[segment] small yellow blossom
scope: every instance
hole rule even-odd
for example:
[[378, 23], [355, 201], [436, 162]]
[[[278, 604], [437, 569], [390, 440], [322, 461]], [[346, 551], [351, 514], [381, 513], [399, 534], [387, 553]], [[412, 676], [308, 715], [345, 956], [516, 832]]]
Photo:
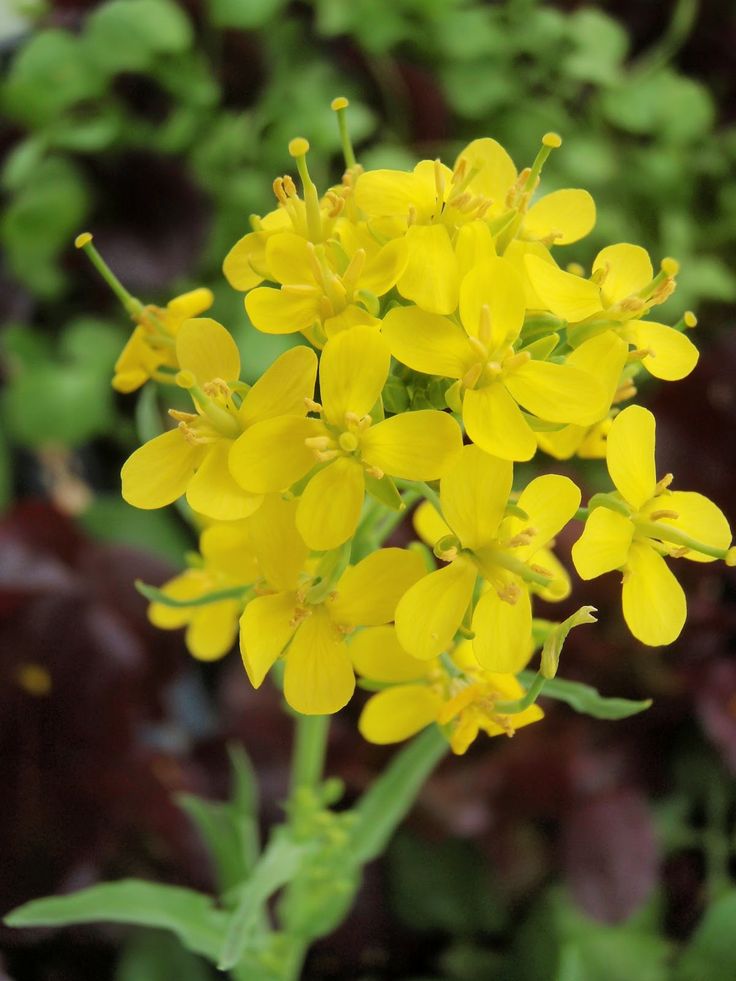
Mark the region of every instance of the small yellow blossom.
[[462, 443], [460, 430], [452, 416], [434, 409], [400, 414], [375, 423], [370, 413], [378, 401], [389, 371], [390, 353], [386, 341], [373, 327], [361, 326], [332, 337], [322, 353], [319, 369], [321, 405], [310, 401], [310, 410], [318, 413], [319, 418], [277, 417], [251, 427], [232, 447], [229, 464], [236, 480], [252, 495], [286, 490], [314, 470], [300, 497], [297, 518], [298, 529], [311, 549], [324, 550], [338, 547], [352, 536], [357, 526], [368, 481], [380, 481], [389, 476], [414, 480], [435, 480], [443, 475], [459, 455]]
[[434, 722], [446, 727], [451, 748], [455, 754], [463, 754], [482, 730], [489, 736], [504, 735], [512, 736], [516, 730], [542, 718], [544, 713], [536, 704], [512, 715], [496, 708], [497, 703], [515, 701], [523, 696], [524, 690], [514, 675], [491, 672], [481, 667], [475, 659], [469, 642], [460, 642], [446, 659], [419, 660], [411, 657], [401, 648], [394, 629], [388, 625], [362, 630], [350, 644], [350, 652], [356, 672], [364, 679], [389, 686], [370, 697], [360, 716], [359, 729], [366, 740], [380, 744], [388, 744], [406, 740]]
[[475, 446], [465, 446], [460, 460], [440, 482], [442, 517], [453, 533], [435, 545], [435, 553], [450, 564], [423, 577], [400, 601], [396, 616], [397, 635], [403, 648], [414, 657], [429, 659], [449, 649], [471, 605], [478, 575], [488, 584], [472, 611], [473, 650], [480, 664], [488, 670], [514, 673], [522, 668], [530, 655], [532, 614], [528, 584], [535, 583], [545, 587], [552, 585], [555, 570], [537, 565], [536, 556], [571, 518], [579, 505], [580, 493], [570, 479], [556, 475], [545, 475], [531, 481], [518, 498], [515, 514], [506, 514], [512, 486], [513, 467], [510, 462], [491, 457]]
[[[355, 686], [354, 673], [345, 638], [355, 627], [380, 625], [392, 621], [398, 599], [423, 573], [423, 563], [420, 556], [397, 547], [377, 550], [356, 565], [347, 568], [333, 585], [329, 577], [320, 576], [320, 566], [308, 562], [296, 574], [292, 566], [273, 583], [277, 591], [251, 599], [241, 619], [241, 654], [251, 683], [258, 688], [279, 656], [285, 656], [284, 694], [291, 707], [304, 714], [327, 714], [336, 712], [349, 701]], [[295, 525], [279, 534], [280, 548], [286, 547], [290, 534], [298, 550], [300, 539]], [[271, 549], [273, 562], [279, 563], [275, 546]]]
[[198, 513], [217, 520], [236, 520], [252, 514], [261, 503], [262, 495], [246, 492], [231, 476], [228, 463], [230, 448], [241, 434], [260, 422], [277, 416], [289, 418], [303, 416], [306, 410], [304, 399], [313, 391], [317, 359], [312, 351], [304, 347], [293, 348], [279, 357], [240, 401], [237, 384], [240, 373], [240, 355], [236, 344], [227, 330], [215, 321], [203, 318], [186, 321], [176, 336], [176, 356], [181, 369], [177, 380], [192, 394], [196, 411], [192, 413], [170, 411], [179, 424], [177, 428], [156, 437], [134, 452], [122, 468], [122, 490], [124, 499], [134, 506], [145, 509], [159, 508], [173, 502], [185, 493], [189, 504]]
[[579, 575], [587, 580], [616, 569], [623, 571], [623, 615], [634, 637], [651, 646], [669, 644], [679, 636], [686, 618], [686, 601], [684, 592], [664, 560], [664, 556], [707, 562], [726, 557], [731, 541], [731, 530], [720, 509], [700, 493], [670, 491], [671, 473], [657, 482], [655, 467], [655, 419], [651, 412], [639, 406], [629, 406], [613, 420], [607, 443], [607, 462], [609, 474], [617, 491], [607, 506], [593, 507], [582, 534], [573, 547], [572, 556]]

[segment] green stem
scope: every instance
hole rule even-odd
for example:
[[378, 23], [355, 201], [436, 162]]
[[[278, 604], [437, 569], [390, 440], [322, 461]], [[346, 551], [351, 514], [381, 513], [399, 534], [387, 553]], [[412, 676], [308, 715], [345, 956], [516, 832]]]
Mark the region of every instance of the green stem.
[[101, 255], [92, 243], [91, 239], [81, 247], [90, 261], [129, 314], [134, 318], [139, 315], [142, 309], [142, 303], [128, 292], [103, 259]]
[[442, 515], [442, 509], [439, 496], [426, 482], [401, 479], [396, 479], [395, 482], [400, 489], [412, 490], [431, 503], [441, 517]]
[[307, 789], [316, 789], [321, 779], [325, 759], [330, 717], [328, 716], [297, 714], [295, 725], [295, 739], [292, 759], [291, 780], [291, 800], [295, 800], [300, 791]]
[[506, 714], [516, 714], [524, 711], [535, 703], [545, 685], [547, 680], [541, 673], [537, 673], [525, 695], [521, 698], [515, 701], [501, 702], [496, 703], [495, 709]]

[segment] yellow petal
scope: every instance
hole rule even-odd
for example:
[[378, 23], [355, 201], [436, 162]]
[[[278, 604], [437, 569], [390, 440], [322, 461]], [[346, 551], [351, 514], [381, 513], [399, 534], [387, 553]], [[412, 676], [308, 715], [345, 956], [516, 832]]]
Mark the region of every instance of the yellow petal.
[[463, 418], [468, 436], [477, 445], [487, 453], [509, 460], [520, 461], [531, 459], [536, 451], [537, 445], [536, 437], [513, 398], [501, 382], [494, 382], [482, 388], [466, 391], [463, 402]]
[[528, 310], [544, 310], [546, 305], [534, 288], [525, 261], [526, 255], [532, 255], [556, 269], [556, 264], [549, 251], [545, 246], [538, 242], [530, 242], [513, 239], [504, 251], [504, 258], [512, 264], [522, 280], [524, 286], [526, 306]]
[[648, 545], [634, 542], [630, 551], [623, 585], [622, 598], [623, 614], [631, 633], [645, 645], [658, 646], [671, 643], [679, 636], [686, 619], [686, 601], [684, 592], [663, 558]]
[[483, 220], [474, 220], [461, 226], [457, 233], [455, 244], [455, 250], [457, 257], [460, 281], [477, 265], [486, 259], [496, 254], [494, 242], [487, 222]]
[[174, 320], [182, 321], [199, 315], [211, 307], [214, 301], [213, 291], [205, 287], [199, 287], [173, 298], [167, 304], [167, 312], [171, 314]]
[[230, 450], [229, 465], [233, 477], [244, 489], [257, 494], [278, 492], [287, 489], [310, 470], [317, 462], [313, 452], [304, 442], [307, 438], [324, 435], [324, 427], [319, 420], [294, 416], [279, 416], [253, 425], [234, 441]]
[[396, 286], [400, 294], [428, 312], [439, 314], [450, 314], [456, 309], [458, 301], [459, 271], [457, 259], [445, 225], [411, 225], [407, 231], [406, 240], [408, 251], [407, 265]]
[[408, 217], [410, 208], [414, 207], [419, 214], [431, 211], [434, 204], [434, 197], [430, 188], [413, 173], [383, 169], [378, 169], [362, 174], [355, 188], [355, 200], [358, 208], [364, 211], [371, 217], [387, 216]]
[[228, 600], [195, 608], [185, 638], [187, 648], [194, 658], [204, 661], [213, 661], [222, 657], [230, 651], [238, 633], [238, 618], [240, 611], [240, 604], [234, 600]]
[[327, 602], [327, 607], [333, 620], [337, 623], [350, 626], [379, 626], [393, 619], [397, 604], [406, 591], [421, 579], [425, 572], [424, 562], [418, 553], [399, 548], [380, 549], [346, 570], [336, 586], [336, 596]]
[[262, 332], [272, 334], [287, 334], [305, 330], [319, 319], [319, 302], [320, 294], [317, 289], [304, 295], [267, 287], [259, 287], [249, 292], [245, 299], [245, 309], [254, 327]]
[[264, 277], [261, 273], [265, 259], [265, 247], [267, 236], [259, 232], [251, 232], [239, 240], [228, 252], [223, 263], [223, 272], [230, 285], [235, 289], [241, 291], [246, 291], [258, 286]]
[[629, 322], [628, 327], [637, 348], [650, 350], [651, 354], [644, 358], [642, 363], [652, 376], [663, 380], [670, 381], [679, 380], [689, 375], [697, 363], [700, 352], [684, 333], [664, 324], [646, 321], [635, 320]]
[[249, 602], [240, 621], [240, 646], [243, 662], [251, 684], [256, 688], [260, 687], [268, 672], [289, 642], [294, 632], [295, 628], [292, 622], [297, 604], [296, 594], [292, 592], [283, 592], [255, 598]]
[[447, 535], [452, 534], [452, 530], [449, 526], [441, 517], [432, 504], [424, 500], [417, 508], [413, 516], [413, 525], [420, 539], [431, 546]]
[[[369, 314], [364, 308], [351, 304], [337, 314], [324, 320], [323, 325], [325, 336], [329, 339], [339, 333], [357, 326], [370, 326], [380, 331], [381, 320]], [[317, 344], [310, 336], [309, 338], [315, 346], [324, 347], [324, 342]]]
[[[209, 589], [209, 577], [200, 570], [188, 570], [163, 585], [160, 591], [170, 598], [178, 601], [196, 599]], [[158, 628], [167, 630], [176, 629], [186, 625], [192, 617], [193, 607], [172, 607], [162, 603], [154, 602], [149, 604], [147, 612], [149, 621]]]
[[487, 306], [490, 316], [490, 343], [486, 342], [492, 351], [506, 343], [511, 342], [517, 337], [523, 324], [526, 306], [523, 282], [512, 264], [504, 258], [493, 257], [485, 260], [471, 270], [462, 281], [460, 292], [460, 316], [467, 333], [477, 338], [481, 334], [482, 308]]
[[195, 318], [184, 322], [176, 337], [176, 350], [178, 362], [181, 368], [192, 372], [200, 385], [217, 378], [230, 382], [238, 380], [240, 373], [240, 354], [236, 343], [228, 331], [216, 321], [210, 318]]
[[647, 252], [641, 246], [622, 243], [606, 247], [599, 252], [593, 264], [593, 272], [606, 271], [602, 284], [602, 294], [606, 308], [640, 291], [649, 284], [653, 277], [653, 269]]
[[[732, 539], [730, 526], [722, 511], [705, 496], [694, 492], [675, 491], [655, 498], [643, 510], [646, 515], [659, 510], [669, 510], [677, 513], [678, 518], [660, 517], [656, 519], [659, 523], [672, 526], [704, 544], [719, 549], [728, 549]], [[683, 557], [698, 562], [710, 562], [716, 559], [691, 549]]]
[[637, 510], [654, 495], [656, 483], [655, 456], [655, 418], [649, 410], [637, 405], [632, 405], [624, 409], [613, 421], [607, 439], [607, 466], [611, 479], [626, 502]]
[[518, 534], [524, 529], [533, 529], [534, 534], [529, 543], [513, 549], [513, 554], [524, 559], [530, 558], [560, 532], [571, 519], [580, 505], [581, 495], [579, 488], [569, 478], [555, 474], [548, 474], [533, 479], [522, 492], [517, 503], [519, 508], [528, 514], [528, 520], [514, 517], [509, 520], [509, 532], [512, 536]]
[[546, 308], [555, 315], [574, 323], [584, 320], [601, 310], [602, 304], [599, 288], [592, 282], [564, 271], [533, 254], [527, 254], [524, 259], [532, 287], [542, 300]]
[[309, 244], [305, 238], [292, 232], [285, 231], [269, 237], [266, 245], [265, 254], [266, 267], [269, 271], [269, 277], [281, 284], [315, 284], [314, 265], [310, 253]]
[[426, 685], [402, 685], [378, 693], [367, 701], [359, 719], [358, 727], [362, 737], [373, 744], [384, 745], [402, 741], [411, 737], [435, 721], [441, 704], [441, 699]]
[[505, 673], [516, 673], [524, 667], [530, 658], [533, 648], [531, 640], [532, 616], [528, 590], [522, 586], [516, 602], [512, 604], [500, 599], [494, 588], [487, 589], [478, 600], [473, 616], [472, 629], [475, 634], [473, 641], [473, 651], [481, 666], [491, 671]]
[[277, 494], [267, 496], [253, 520], [249, 522], [249, 537], [263, 576], [269, 585], [278, 590], [294, 591], [308, 555], [308, 550], [296, 527], [297, 499], [284, 500]]
[[382, 323], [382, 334], [389, 344], [393, 357], [414, 370], [429, 374], [458, 379], [464, 376], [475, 360], [463, 330], [444, 317], [429, 313], [415, 306], [404, 307], [396, 306], [388, 312]]
[[430, 659], [449, 649], [471, 600], [476, 579], [476, 568], [468, 561], [460, 557], [447, 566], [424, 577], [406, 592], [396, 608], [396, 629], [400, 644], [410, 655], [422, 659]]
[[351, 699], [355, 686], [355, 678], [351, 662], [342, 636], [323, 609], [318, 607], [299, 627], [288, 651], [284, 681], [284, 694], [289, 706], [303, 714], [330, 714], [338, 711]]
[[440, 478], [456, 460], [462, 448], [462, 435], [459, 427], [450, 414], [435, 410], [420, 410], [394, 416], [371, 427], [362, 438], [362, 457], [365, 463], [395, 477], [413, 480], [432, 480]]
[[188, 483], [186, 494], [187, 501], [192, 509], [198, 513], [220, 521], [233, 521], [247, 517], [257, 511], [262, 501], [261, 496], [246, 492], [233, 478], [229, 470], [228, 457], [233, 442], [224, 438], [205, 447], [206, 453], [196, 473]]
[[441, 480], [440, 496], [444, 517], [465, 548], [475, 549], [494, 540], [505, 511], [513, 481], [513, 464], [509, 461], [488, 455], [476, 446], [464, 446], [459, 460]]
[[567, 356], [566, 364], [581, 370], [596, 378], [602, 395], [600, 419], [606, 417], [621, 381], [621, 377], [628, 355], [628, 346], [613, 330], [608, 330], [583, 342]]
[[504, 377], [506, 388], [517, 402], [530, 412], [542, 419], [551, 422], [591, 425], [599, 420], [604, 413], [607, 394], [594, 375], [568, 364], [531, 360], [512, 370]]
[[634, 525], [628, 518], [607, 508], [595, 508], [588, 517], [582, 534], [572, 547], [572, 558], [579, 576], [585, 580], [590, 580], [615, 569], [621, 569], [626, 564], [634, 532]]
[[224, 573], [235, 583], [249, 584], [255, 582], [261, 575], [257, 559], [253, 549], [250, 531], [251, 522], [245, 521], [214, 522], [203, 531], [200, 537], [200, 551], [208, 567]]
[[356, 672], [364, 677], [375, 681], [396, 683], [417, 680], [425, 677], [432, 668], [431, 662], [423, 661], [413, 658], [405, 652], [399, 643], [394, 626], [390, 625], [382, 625], [361, 630], [349, 644], [349, 652]]
[[492, 200], [492, 213], [498, 214], [504, 211], [507, 194], [516, 180], [517, 172], [513, 161], [505, 149], [496, 141], [490, 138], [480, 138], [471, 142], [461, 151], [455, 163], [456, 169], [461, 160], [465, 159], [469, 171], [476, 171], [467, 188], [474, 194], [480, 194]]
[[304, 415], [306, 411], [305, 398], [313, 398], [317, 367], [317, 358], [313, 350], [303, 345], [299, 345], [283, 353], [266, 370], [246, 394], [239, 412], [239, 417], [244, 426], [248, 426], [256, 422], [279, 415]]
[[368, 257], [358, 282], [358, 289], [366, 290], [380, 297], [390, 290], [394, 286], [405, 270], [408, 260], [408, 251], [406, 242], [404, 238], [399, 238], [389, 242], [376, 252]]
[[206, 451], [204, 446], [190, 444], [179, 430], [175, 429], [154, 438], [135, 451], [122, 467], [122, 497], [130, 504], [141, 509], [155, 509], [172, 503], [184, 493]]
[[373, 327], [359, 326], [337, 334], [329, 340], [322, 354], [319, 369], [321, 398], [327, 420], [340, 428], [345, 428], [345, 412], [352, 412], [361, 417], [369, 413], [378, 399], [389, 372], [390, 362], [390, 351], [388, 343]]
[[552, 550], [544, 547], [535, 552], [535, 563], [551, 573], [551, 581], [546, 587], [535, 584], [530, 587], [531, 592], [547, 602], [558, 602], [566, 598], [570, 595], [572, 587], [569, 574]]
[[588, 234], [595, 225], [596, 211], [594, 200], [587, 191], [578, 189], [565, 189], [553, 192], [543, 197], [532, 206], [524, 219], [523, 230], [525, 235], [534, 239], [544, 239], [550, 236], [554, 236], [552, 244], [556, 246], [576, 242]]
[[313, 550], [324, 551], [336, 548], [352, 537], [358, 524], [365, 494], [365, 483], [362, 466], [355, 460], [344, 456], [336, 459], [314, 475], [300, 497], [297, 512], [297, 527], [306, 544]]

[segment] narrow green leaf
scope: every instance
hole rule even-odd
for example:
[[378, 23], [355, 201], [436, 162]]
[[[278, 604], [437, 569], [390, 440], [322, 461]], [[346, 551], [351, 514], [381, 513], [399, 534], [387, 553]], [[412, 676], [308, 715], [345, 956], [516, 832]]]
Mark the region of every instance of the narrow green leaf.
[[218, 969], [229, 970], [239, 962], [247, 949], [253, 928], [257, 924], [263, 905], [269, 897], [294, 877], [309, 849], [308, 845], [295, 842], [284, 833], [272, 839], [249, 879], [244, 884], [236, 907], [230, 916], [226, 934], [219, 953]]
[[[547, 681], [544, 688], [543, 697], [548, 697], [565, 702], [577, 712], [590, 715], [596, 718], [614, 720], [626, 718], [650, 708], [652, 699], [639, 701], [620, 698], [603, 697], [594, 687], [579, 682], [558, 678], [552, 678]], [[521, 684], [530, 685], [536, 674], [531, 671], [523, 671], [518, 676]]]
[[5, 924], [12, 927], [63, 926], [87, 923], [108, 922], [132, 924], [169, 930], [177, 936], [185, 947], [212, 960], [216, 959], [227, 925], [226, 913], [216, 909], [210, 897], [187, 889], [133, 879], [100, 884], [66, 896], [50, 897], [32, 901], [16, 909], [5, 917]]
[[424, 781], [448, 750], [447, 742], [438, 726], [431, 726], [396, 754], [387, 768], [363, 796], [355, 807], [356, 822], [352, 830], [354, 845], [352, 853], [353, 860], [358, 863], [366, 863], [381, 854], [396, 829], [413, 805]]

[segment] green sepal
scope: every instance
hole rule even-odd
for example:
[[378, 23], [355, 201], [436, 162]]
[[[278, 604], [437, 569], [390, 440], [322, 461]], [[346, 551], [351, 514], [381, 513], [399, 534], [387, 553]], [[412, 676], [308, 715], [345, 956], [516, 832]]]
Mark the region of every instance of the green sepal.
[[552, 333], [539, 338], [521, 348], [519, 353], [523, 352], [529, 354], [534, 360], [546, 360], [552, 353], [558, 345], [560, 340], [560, 335], [557, 333]]
[[393, 511], [399, 511], [403, 510], [405, 506], [401, 495], [392, 478], [386, 475], [380, 479], [367, 473], [365, 473], [365, 480], [366, 490], [373, 498]]

